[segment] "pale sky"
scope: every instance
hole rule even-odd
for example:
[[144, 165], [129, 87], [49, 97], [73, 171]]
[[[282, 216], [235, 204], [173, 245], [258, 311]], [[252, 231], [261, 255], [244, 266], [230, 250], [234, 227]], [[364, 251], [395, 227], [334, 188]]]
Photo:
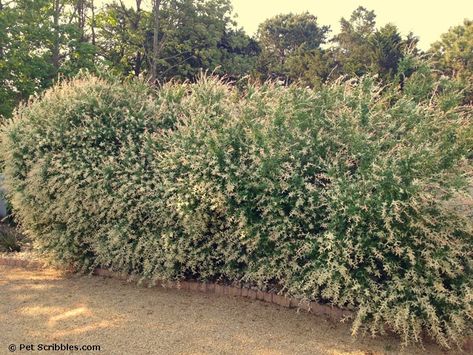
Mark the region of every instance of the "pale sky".
[[[319, 23], [323, 25], [330, 25], [333, 34], [338, 32], [340, 17], [348, 18], [353, 10], [360, 5], [375, 11], [377, 18], [377, 25], [381, 26], [390, 22], [397, 25], [404, 36], [410, 31], [414, 32], [420, 39], [419, 46], [423, 49], [428, 49], [431, 43], [435, 41], [452, 26], [461, 24], [465, 18], [473, 19], [473, 0], [232, 0], [234, 11], [237, 15], [238, 25], [244, 28], [248, 34], [252, 35], [256, 32], [258, 25], [266, 19], [279, 14], [292, 12], [297, 13], [308, 11], [318, 17]], [[125, 0], [126, 3], [132, 4], [135, 0]], [[143, 0], [143, 3], [151, 3], [152, 0]]]

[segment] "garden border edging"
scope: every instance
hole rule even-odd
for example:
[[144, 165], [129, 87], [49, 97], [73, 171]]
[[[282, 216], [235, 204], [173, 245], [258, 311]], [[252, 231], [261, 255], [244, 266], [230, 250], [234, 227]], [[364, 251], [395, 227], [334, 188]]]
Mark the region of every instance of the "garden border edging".
[[[240, 287], [220, 284], [185, 280], [181, 281], [176, 281], [156, 280], [152, 282], [147, 280], [143, 281], [138, 277], [115, 272], [102, 268], [96, 268], [92, 274], [98, 276], [139, 283], [149, 287], [159, 287], [211, 293], [218, 295], [225, 295], [241, 297], [276, 304], [283, 307], [290, 308], [295, 308], [317, 315], [324, 315], [335, 321], [340, 321], [353, 316], [353, 312], [349, 310], [322, 304], [313, 301], [309, 302], [293, 297], [289, 297], [272, 292], [268, 292], [244, 287]], [[34, 270], [47, 268], [48, 266], [45, 262], [34, 260], [30, 260], [5, 256], [0, 256], [0, 265], [16, 267], [21, 267]]]
[[[333, 321], [341, 321], [345, 319], [350, 318], [354, 315], [353, 311], [346, 309], [342, 309], [338, 307], [321, 304], [313, 301], [309, 302], [293, 297], [289, 297], [270, 292], [241, 287], [218, 284], [184, 280], [185, 281], [173, 281], [155, 280], [154, 282], [144, 281], [135, 276], [127, 275], [101, 268], [96, 268], [92, 274], [98, 276], [116, 279], [129, 282], [135, 282], [150, 287], [157, 287], [186, 290], [224, 295], [235, 296], [271, 303], [287, 308], [296, 308], [312, 314], [326, 316]], [[21, 267], [26, 269], [35, 270], [44, 269], [48, 267], [47, 263], [37, 260], [31, 260], [16, 258], [0, 255], [0, 265], [15, 267]], [[473, 337], [465, 339], [462, 347], [463, 351], [468, 352], [473, 351]]]
[[[145, 286], [154, 287], [160, 287], [193, 291], [240, 297], [276, 304], [283, 307], [290, 308], [295, 308], [317, 315], [324, 315], [334, 321], [340, 321], [352, 317], [354, 313], [350, 310], [328, 305], [321, 304], [313, 301], [309, 302], [293, 297], [278, 294], [273, 292], [269, 292], [243, 287], [224, 285], [217, 283], [211, 283], [185, 280], [181, 281], [173, 281], [157, 280], [152, 282], [146, 281], [141, 281]], [[96, 268], [93, 273], [94, 275], [133, 282], [137, 282], [141, 279], [129, 275], [125, 275], [102, 268]]]

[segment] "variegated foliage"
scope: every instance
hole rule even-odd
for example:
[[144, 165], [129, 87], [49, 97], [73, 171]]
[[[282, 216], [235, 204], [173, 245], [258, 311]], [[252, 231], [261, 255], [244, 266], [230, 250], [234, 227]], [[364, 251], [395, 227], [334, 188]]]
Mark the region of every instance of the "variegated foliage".
[[143, 82], [118, 83], [87, 77], [60, 84], [40, 98], [19, 109], [14, 119], [3, 128], [1, 142], [10, 199], [23, 229], [32, 236], [40, 249], [84, 270], [100, 265], [146, 277], [216, 279], [274, 289], [304, 298], [356, 309], [353, 331], [383, 332], [386, 326], [400, 334], [405, 342], [418, 341], [423, 330], [446, 347], [458, 341], [472, 328], [472, 266], [473, 237], [472, 221], [445, 203], [464, 193], [470, 176], [473, 139], [471, 108], [455, 106], [457, 93], [447, 91], [448, 83], [429, 82], [421, 73], [405, 82], [403, 93], [396, 87], [379, 87], [373, 78], [339, 82], [314, 90], [274, 85], [250, 86], [243, 92], [216, 79], [204, 77], [195, 84], [167, 84], [154, 94]]

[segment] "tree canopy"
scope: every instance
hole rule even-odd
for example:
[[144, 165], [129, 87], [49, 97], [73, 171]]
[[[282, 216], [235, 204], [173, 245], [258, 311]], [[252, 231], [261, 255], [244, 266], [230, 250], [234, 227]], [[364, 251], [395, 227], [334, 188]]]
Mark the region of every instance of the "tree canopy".
[[473, 101], [473, 90], [472, 86], [473, 78], [473, 20], [465, 20], [463, 24], [453, 27], [446, 33], [442, 35], [440, 40], [432, 44], [430, 51], [433, 55], [438, 70], [445, 75], [451, 76], [457, 78], [465, 88], [467, 92], [466, 101], [472, 103]]
[[[236, 22], [230, 0], [137, 0], [131, 5], [115, 0], [98, 2], [93, 0], [0, 0], [0, 116], [9, 117], [17, 104], [49, 87], [60, 77], [72, 77], [82, 70], [98, 73], [106, 71], [123, 78], [141, 76], [163, 83], [169, 80], [193, 80], [200, 71], [209, 71], [236, 81], [247, 76], [257, 80], [275, 79], [287, 84], [298, 82], [306, 86], [317, 87], [327, 81], [343, 76], [347, 78], [373, 73], [386, 81], [393, 80], [398, 72], [406, 69], [398, 67], [407, 54], [420, 54], [414, 33], [403, 38], [395, 24], [390, 24], [377, 28], [375, 12], [360, 6], [356, 8], [348, 19], [341, 18], [339, 34], [330, 37], [330, 27], [319, 23], [318, 17], [307, 12], [298, 14], [280, 14], [261, 23], [255, 36], [249, 36]], [[430, 50], [441, 73], [461, 79], [465, 85], [470, 81], [473, 70], [473, 21], [466, 20], [464, 24], [451, 28]]]

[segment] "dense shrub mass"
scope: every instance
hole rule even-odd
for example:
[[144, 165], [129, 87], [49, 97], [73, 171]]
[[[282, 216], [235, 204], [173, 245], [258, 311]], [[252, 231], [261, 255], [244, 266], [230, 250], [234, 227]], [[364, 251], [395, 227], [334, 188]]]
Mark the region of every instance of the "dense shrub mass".
[[52, 253], [56, 258], [85, 269], [100, 265], [149, 277], [209, 279], [248, 284], [357, 310], [352, 331], [382, 332], [387, 324], [407, 341], [418, 341], [423, 330], [447, 347], [471, 330], [473, 297], [472, 280], [473, 222], [455, 211], [448, 202], [464, 190], [471, 172], [473, 133], [471, 109], [457, 106], [456, 93], [420, 72], [404, 83], [402, 93], [397, 86], [379, 87], [373, 78], [337, 83], [317, 90], [273, 85], [249, 86], [243, 91], [213, 79], [203, 78], [195, 84], [169, 84], [153, 94], [140, 82], [120, 84], [95, 78], [83, 78], [61, 84], [18, 111], [15, 118], [2, 129], [2, 152], [11, 200], [19, 221], [41, 249]]

